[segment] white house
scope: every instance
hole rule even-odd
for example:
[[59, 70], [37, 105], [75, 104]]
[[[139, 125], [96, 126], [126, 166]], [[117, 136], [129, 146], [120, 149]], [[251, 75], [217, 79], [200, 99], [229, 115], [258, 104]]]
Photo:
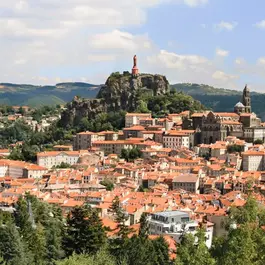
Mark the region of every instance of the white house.
[[[183, 235], [186, 233], [191, 233], [196, 237], [197, 230], [199, 227], [199, 223], [195, 220], [191, 220], [188, 213], [183, 211], [167, 211], [163, 212], [159, 212], [152, 214], [152, 215], [148, 222], [149, 224], [149, 233], [155, 235], [170, 235], [178, 243], [180, 243]], [[206, 244], [209, 249], [212, 245], [213, 231], [213, 224], [209, 223], [206, 227]]]
[[53, 167], [54, 166], [58, 166], [62, 164], [60, 163], [66, 163], [72, 165], [76, 164], [77, 163], [79, 158], [84, 155], [89, 153], [90, 152], [84, 150], [82, 151], [56, 151], [42, 152], [37, 154], [37, 163], [40, 167], [41, 166], [45, 167], [49, 169]]

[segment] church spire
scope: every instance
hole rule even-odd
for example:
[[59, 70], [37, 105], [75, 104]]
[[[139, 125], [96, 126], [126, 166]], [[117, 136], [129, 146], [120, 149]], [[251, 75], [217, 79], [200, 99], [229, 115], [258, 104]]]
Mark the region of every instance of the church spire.
[[245, 107], [245, 112], [247, 113], [251, 113], [251, 101], [250, 90], [247, 85], [246, 85], [243, 91], [243, 95], [242, 102]]

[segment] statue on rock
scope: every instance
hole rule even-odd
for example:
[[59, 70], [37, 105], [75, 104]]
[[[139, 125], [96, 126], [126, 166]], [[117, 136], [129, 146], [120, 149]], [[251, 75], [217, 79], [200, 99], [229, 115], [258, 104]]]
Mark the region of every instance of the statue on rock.
[[136, 54], [133, 58], [133, 62], [132, 75], [134, 76], [138, 75], [139, 71], [138, 67], [137, 66], [137, 58]]

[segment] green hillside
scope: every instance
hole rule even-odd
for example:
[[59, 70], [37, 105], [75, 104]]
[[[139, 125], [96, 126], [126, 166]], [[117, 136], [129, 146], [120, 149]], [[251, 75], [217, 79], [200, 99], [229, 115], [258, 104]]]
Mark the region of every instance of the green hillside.
[[[199, 84], [182, 83], [180, 84], [171, 85], [173, 89], [174, 87], [177, 91], [181, 91], [193, 97], [198, 100], [204, 105], [209, 108], [213, 109], [215, 111], [222, 111], [229, 112], [233, 111], [234, 105], [241, 100], [243, 88], [242, 87], [242, 91], [231, 90], [227, 89], [219, 88], [215, 88], [207, 85]], [[252, 103], [252, 111], [259, 115], [265, 121], [265, 110], [264, 106], [265, 98], [265, 94], [261, 93], [253, 92], [251, 93]]]
[[99, 90], [99, 86], [86, 83], [78, 82], [73, 83], [60, 83], [53, 86], [37, 86], [25, 84], [0, 83], [0, 104], [15, 105], [28, 105], [32, 107], [42, 105], [50, 105], [63, 104], [72, 100], [74, 96], [78, 96], [88, 98], [94, 98], [97, 94]]

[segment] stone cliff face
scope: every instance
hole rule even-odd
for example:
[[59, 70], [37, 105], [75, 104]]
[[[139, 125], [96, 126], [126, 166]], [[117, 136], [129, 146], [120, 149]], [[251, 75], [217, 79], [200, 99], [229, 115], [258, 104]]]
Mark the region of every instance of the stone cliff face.
[[167, 93], [170, 90], [168, 81], [167, 81], [166, 77], [160, 75], [142, 74], [135, 77], [129, 75], [123, 74], [125, 75], [116, 76], [112, 75], [107, 79], [106, 84], [102, 86], [98, 94], [97, 98], [101, 98], [105, 100], [109, 111], [120, 111], [118, 110], [134, 111], [137, 107], [137, 96], [142, 92], [146, 92], [153, 95], [159, 95]]
[[87, 117], [92, 120], [98, 114], [104, 112], [125, 110], [130, 112], [135, 111], [139, 94], [146, 93], [153, 95], [161, 95], [170, 91], [169, 83], [165, 76], [158, 75], [144, 74], [133, 76], [127, 72], [123, 74], [115, 73], [110, 76], [100, 90], [97, 96], [97, 99], [82, 99], [75, 97], [73, 101], [67, 104], [67, 108], [62, 115], [61, 122], [63, 126], [71, 125], [77, 117], [79, 120], [83, 117]]

